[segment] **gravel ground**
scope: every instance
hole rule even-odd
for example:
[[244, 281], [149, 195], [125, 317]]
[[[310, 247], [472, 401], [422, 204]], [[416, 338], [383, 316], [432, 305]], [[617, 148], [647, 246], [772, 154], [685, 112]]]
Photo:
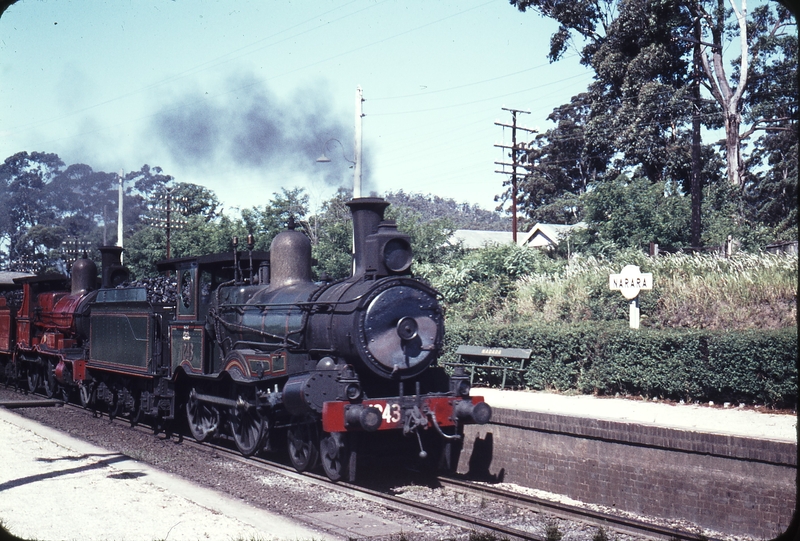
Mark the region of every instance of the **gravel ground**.
[[[71, 435], [113, 452], [119, 452], [171, 474], [246, 501], [250, 504], [288, 517], [338, 511], [348, 511], [370, 517], [380, 517], [397, 525], [409, 541], [430, 541], [448, 539], [465, 539], [468, 535], [462, 531], [405, 515], [364, 500], [355, 500], [332, 490], [322, 490], [311, 484], [282, 475], [265, 472], [227, 458], [210, 448], [203, 449], [181, 444], [174, 438], [166, 439], [163, 434], [156, 436], [146, 431], [131, 429], [128, 425], [109, 422], [107, 417], [93, 418], [82, 411], [70, 408], [32, 408], [15, 410], [18, 414], [46, 425], [56, 427]], [[26, 398], [20, 393], [0, 387], [0, 400], [20, 400]], [[164, 534], [154, 532], [154, 540]], [[395, 534], [385, 539], [399, 539]], [[378, 540], [382, 537], [371, 537]]]
[[[337, 491], [325, 489], [284, 475], [268, 473], [230, 459], [210, 448], [202, 449], [180, 444], [176, 439], [153, 435], [147, 431], [135, 430], [122, 423], [109, 423], [108, 417], [94, 418], [72, 408], [34, 408], [16, 411], [25, 417], [59, 429], [69, 434], [114, 452], [119, 452], [195, 483], [246, 501], [250, 504], [288, 517], [329, 512], [346, 512], [355, 517], [379, 517], [399, 527], [403, 533], [368, 537], [377, 540], [435, 541], [450, 539], [468, 539], [467, 532], [389, 510], [377, 504], [343, 495]], [[481, 497], [471, 496], [449, 489], [428, 487], [421, 484], [410, 484], [404, 479], [375, 478], [375, 484], [391, 488], [393, 493], [418, 501], [428, 502], [432, 509], [445, 508], [495, 521], [546, 536], [550, 527], [563, 534], [562, 541], [592, 541], [598, 528], [554, 519], [548, 516], [523, 510]], [[25, 397], [20, 393], [0, 387], [0, 400], [19, 400]], [[608, 532], [610, 540], [634, 541], [634, 537]], [[536, 496], [557, 499], [555, 495], [534, 491]], [[684, 527], [688, 525], [672, 523], [672, 527]], [[503, 487], [525, 491], [521, 487]], [[703, 532], [710, 536], [718, 536], [713, 532]]]

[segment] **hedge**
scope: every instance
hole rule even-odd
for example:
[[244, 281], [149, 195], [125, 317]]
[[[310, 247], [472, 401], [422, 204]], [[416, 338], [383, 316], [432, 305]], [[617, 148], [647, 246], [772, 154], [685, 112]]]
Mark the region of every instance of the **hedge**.
[[[455, 351], [459, 344], [532, 349], [532, 359], [526, 362], [523, 374], [506, 381], [521, 387], [537, 390], [546, 389], [605, 395], [616, 394], [702, 402], [760, 404], [783, 408], [796, 406], [798, 394], [797, 379], [797, 329], [738, 331], [719, 331], [688, 329], [663, 329], [643, 328], [634, 330], [619, 322], [588, 322], [576, 324], [530, 324], [502, 325], [474, 323], [448, 325], [445, 336], [445, 362], [457, 362]], [[502, 374], [496, 371], [477, 375], [482, 383], [498, 385]], [[494, 359], [494, 364], [518, 367], [520, 362]]]

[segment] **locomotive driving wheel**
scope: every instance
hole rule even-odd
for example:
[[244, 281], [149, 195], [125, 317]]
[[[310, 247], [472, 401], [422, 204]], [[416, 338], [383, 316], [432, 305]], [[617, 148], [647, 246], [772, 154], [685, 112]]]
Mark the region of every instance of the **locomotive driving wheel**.
[[48, 398], [53, 398], [59, 390], [59, 385], [55, 375], [55, 370], [56, 366], [54, 361], [45, 361], [45, 373], [43, 379], [45, 394]]
[[28, 363], [27, 372], [27, 382], [29, 391], [33, 393], [38, 389], [42, 381], [42, 375], [38, 363]]
[[291, 426], [288, 430], [287, 438], [289, 457], [292, 464], [297, 471], [301, 472], [313, 469], [317, 464], [319, 456], [317, 431], [315, 422], [306, 421]]
[[243, 456], [250, 456], [259, 450], [267, 433], [267, 419], [259, 413], [256, 408], [251, 406], [240, 396], [238, 405], [230, 409], [230, 415], [231, 429], [235, 443], [238, 449]]
[[337, 432], [332, 433], [324, 433], [320, 441], [320, 457], [324, 471], [329, 478], [333, 481], [345, 480], [352, 483], [355, 479], [356, 463], [356, 454], [352, 447], [352, 442], [349, 441], [348, 434]]
[[186, 405], [186, 416], [190, 431], [194, 439], [199, 442], [204, 442], [210, 439], [216, 432], [219, 425], [219, 411], [212, 405], [198, 400], [196, 391], [193, 387], [187, 398]]

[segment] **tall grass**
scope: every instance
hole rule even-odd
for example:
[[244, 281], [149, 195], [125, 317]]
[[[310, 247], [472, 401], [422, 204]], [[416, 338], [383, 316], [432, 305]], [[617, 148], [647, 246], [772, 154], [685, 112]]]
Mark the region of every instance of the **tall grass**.
[[[503, 261], [518, 260], [520, 256], [495, 258], [498, 262], [489, 273], [485, 268], [476, 273], [467, 261], [438, 270], [428, 269], [429, 280], [444, 293], [448, 319], [465, 320], [477, 319], [514, 323], [533, 319], [548, 322], [570, 322], [627, 319], [629, 302], [618, 292], [609, 290], [609, 275], [617, 273], [627, 264], [639, 265], [642, 272], [653, 273], [653, 289], [639, 294], [642, 326], [723, 329], [774, 329], [797, 326], [798, 255], [755, 254], [739, 253], [729, 258], [705, 254], [677, 254], [651, 258], [639, 252], [627, 252], [613, 259], [577, 258], [566, 261], [551, 260], [545, 264], [529, 256], [531, 272], [526, 273], [517, 267], [508, 273], [503, 267]], [[521, 249], [511, 248], [511, 255]]]

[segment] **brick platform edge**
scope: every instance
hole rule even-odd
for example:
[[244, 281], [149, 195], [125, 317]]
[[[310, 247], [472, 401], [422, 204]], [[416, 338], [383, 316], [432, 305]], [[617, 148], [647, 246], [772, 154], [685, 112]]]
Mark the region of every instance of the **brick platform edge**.
[[579, 501], [607, 506], [639, 515], [686, 520], [706, 528], [733, 535], [748, 535], [762, 539], [772, 539], [787, 528], [795, 510], [797, 490], [797, 444], [793, 443], [752, 439], [743, 437], [694, 432], [654, 426], [543, 413], [495, 408], [491, 425], [467, 426], [458, 471], [473, 477], [506, 482], [564, 495]]

